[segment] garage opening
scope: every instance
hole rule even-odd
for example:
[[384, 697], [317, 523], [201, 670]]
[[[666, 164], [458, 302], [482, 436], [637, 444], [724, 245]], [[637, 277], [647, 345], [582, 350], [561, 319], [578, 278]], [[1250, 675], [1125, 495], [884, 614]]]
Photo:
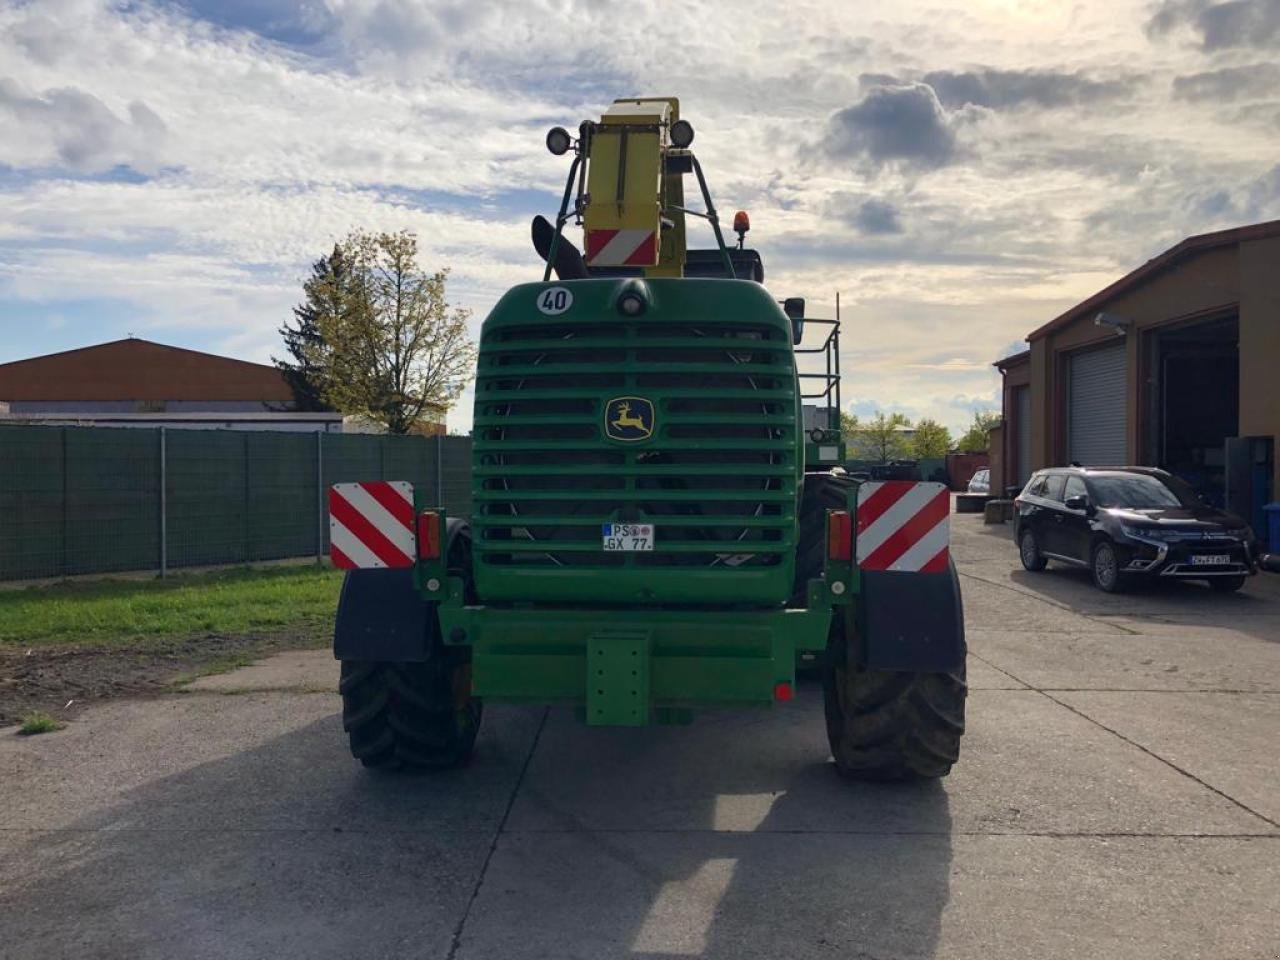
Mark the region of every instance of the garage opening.
[[1126, 464], [1126, 346], [1123, 340], [1116, 344], [1075, 352], [1069, 356], [1067, 422], [1068, 444], [1068, 461], [1086, 466], [1113, 466]]
[[1238, 316], [1227, 317], [1152, 333], [1153, 343], [1148, 387], [1152, 390], [1149, 447], [1155, 453], [1155, 464], [1186, 480], [1206, 501], [1217, 506], [1225, 505], [1225, 439], [1238, 435], [1239, 397]]

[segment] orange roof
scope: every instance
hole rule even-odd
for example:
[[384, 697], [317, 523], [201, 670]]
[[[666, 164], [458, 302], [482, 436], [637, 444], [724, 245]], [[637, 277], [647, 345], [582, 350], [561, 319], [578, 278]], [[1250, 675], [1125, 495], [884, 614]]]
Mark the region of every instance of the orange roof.
[[1028, 341], [1042, 337], [1092, 312], [1104, 303], [1136, 286], [1185, 257], [1212, 249], [1251, 240], [1266, 239], [1280, 236], [1280, 219], [1191, 237], [1187, 238], [1032, 332], [1026, 337]]
[[295, 397], [280, 372], [274, 367], [161, 344], [135, 337], [0, 365], [0, 401], [102, 401], [117, 400], [292, 401]]

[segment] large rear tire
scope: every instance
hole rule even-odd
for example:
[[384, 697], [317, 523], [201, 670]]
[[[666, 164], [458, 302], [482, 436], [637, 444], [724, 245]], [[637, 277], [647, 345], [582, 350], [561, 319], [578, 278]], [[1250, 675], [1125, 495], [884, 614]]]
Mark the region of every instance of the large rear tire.
[[390, 663], [343, 661], [341, 668], [340, 690], [343, 700], [343, 726], [349, 737], [352, 755], [368, 767], [395, 769], [410, 768], [449, 768], [465, 764], [471, 757], [482, 714], [482, 704], [471, 696], [470, 664], [462, 656], [450, 656], [454, 652], [438, 648], [429, 661], [420, 663]]
[[833, 619], [824, 672], [824, 703], [829, 744], [838, 770], [851, 778], [884, 781], [944, 778], [958, 759], [960, 739], [964, 731], [967, 688], [963, 660], [958, 668], [946, 673], [920, 673], [870, 669], [861, 664], [856, 635], [846, 639], [843, 612], [837, 611]]
[[[339, 689], [343, 700], [343, 726], [349, 737], [351, 753], [367, 767], [391, 769], [441, 769], [464, 765], [472, 756], [483, 710], [482, 702], [471, 695], [471, 647], [450, 647], [443, 643], [437, 612], [432, 606], [426, 619], [428, 658], [424, 661], [393, 662], [342, 660]], [[464, 598], [468, 603], [476, 602], [471, 570], [471, 538], [469, 524], [450, 519], [448, 530], [448, 573], [463, 580]]]

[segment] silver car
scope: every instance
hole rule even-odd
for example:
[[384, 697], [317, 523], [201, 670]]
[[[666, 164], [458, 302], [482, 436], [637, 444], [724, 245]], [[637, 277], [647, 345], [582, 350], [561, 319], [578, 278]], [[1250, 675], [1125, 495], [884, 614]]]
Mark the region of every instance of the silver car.
[[975, 472], [968, 485], [968, 493], [973, 494], [990, 494], [990, 472], [988, 468], [981, 468]]

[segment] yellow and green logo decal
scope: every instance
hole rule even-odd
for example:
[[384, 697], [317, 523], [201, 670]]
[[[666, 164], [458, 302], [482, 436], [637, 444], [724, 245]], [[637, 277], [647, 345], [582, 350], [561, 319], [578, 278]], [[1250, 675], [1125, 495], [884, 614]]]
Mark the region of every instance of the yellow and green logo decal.
[[632, 442], [647, 440], [653, 436], [655, 428], [655, 412], [653, 402], [644, 398], [630, 396], [614, 398], [605, 405], [605, 436], [617, 441]]

